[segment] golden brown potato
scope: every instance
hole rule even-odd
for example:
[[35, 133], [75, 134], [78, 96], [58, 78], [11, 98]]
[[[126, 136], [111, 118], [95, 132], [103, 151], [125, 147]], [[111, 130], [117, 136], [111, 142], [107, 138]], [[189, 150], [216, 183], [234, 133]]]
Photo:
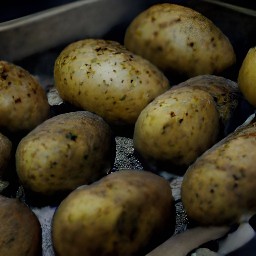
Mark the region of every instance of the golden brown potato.
[[47, 118], [49, 113], [49, 105], [47, 100], [46, 93], [42, 87], [36, 79], [29, 72], [18, 66], [8, 62], [4, 61], [0, 61], [0, 129], [5, 129], [12, 132], [25, 131], [31, 130]]
[[256, 131], [256, 123], [254, 121], [249, 124], [237, 130], [207, 151], [192, 164], [185, 173], [181, 189], [181, 196], [183, 204], [189, 218], [202, 225], [225, 225], [239, 222], [242, 216], [248, 214], [255, 213], [256, 209], [256, 198], [255, 191], [256, 169], [255, 165], [256, 153], [256, 141], [255, 137]]
[[74, 189], [78, 186], [92, 182], [106, 174], [111, 169], [113, 158], [113, 145], [112, 132], [109, 126], [101, 117], [86, 111], [78, 111], [58, 115], [47, 120], [39, 125], [24, 137], [19, 143], [16, 152], [16, 165], [17, 173], [23, 185], [30, 190], [44, 195], [53, 194]]
[[175, 216], [174, 203], [170, 186], [168, 181], [157, 175], [147, 171], [131, 170], [122, 170], [108, 175], [97, 182], [90, 185], [77, 189], [61, 202], [54, 215], [52, 225], [52, 238], [54, 248], [57, 254], [62, 256], [83, 255], [91, 256], [100, 255], [117, 256], [144, 255], [148, 250], [164, 240], [174, 232], [175, 220]]
[[36, 216], [29, 207], [17, 199], [13, 198], [8, 198], [0, 195], [0, 223], [1, 221], [0, 230], [1, 235], [0, 238], [0, 255], [9, 256], [19, 255], [20, 256], [36, 256], [41, 255], [42, 246], [41, 227], [39, 222]]
[[238, 82], [239, 88], [248, 102], [254, 107], [256, 107], [256, 68], [255, 70], [256, 62], [256, 47], [252, 47], [254, 48], [250, 48], [246, 55], [240, 68], [238, 78]]
[[131, 23], [128, 27], [125, 34], [124, 44], [128, 49], [136, 54], [140, 55], [147, 59], [164, 71], [169, 71], [192, 77], [198, 75], [219, 73], [234, 64], [236, 60], [236, 56], [232, 45], [229, 40], [215, 24], [200, 13], [190, 8], [176, 4], [166, 3], [160, 3], [152, 6], [138, 15]]
[[187, 166], [193, 162], [202, 153], [216, 142], [219, 131], [219, 117], [215, 102], [209, 93], [199, 89], [190, 87], [183, 87], [176, 89], [171, 89], [159, 96], [153, 101], [145, 107], [139, 116], [135, 125], [133, 140], [135, 149], [142, 157], [146, 162], [156, 166], [162, 166], [168, 171], [173, 172], [173, 166]]
[[4, 135], [0, 133], [0, 177], [2, 177], [2, 176], [6, 170], [7, 167], [9, 163], [10, 157], [11, 159], [12, 147], [12, 142]]
[[78, 107], [95, 113], [102, 117], [111, 124], [129, 124], [133, 125], [142, 109], [157, 96], [169, 88], [169, 82], [159, 69], [148, 61], [128, 51], [119, 42], [97, 39], [84, 39], [70, 44], [62, 51], [56, 60], [54, 70], [54, 78], [56, 87], [62, 99]]

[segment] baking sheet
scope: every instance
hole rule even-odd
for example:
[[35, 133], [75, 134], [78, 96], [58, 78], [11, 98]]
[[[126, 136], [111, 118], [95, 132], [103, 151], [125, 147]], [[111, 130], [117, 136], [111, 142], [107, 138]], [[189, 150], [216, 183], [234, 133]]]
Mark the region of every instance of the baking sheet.
[[[131, 0], [127, 1], [109, 0], [90, 1], [80, 1], [34, 14], [14, 20], [8, 22], [0, 23], [0, 58], [11, 61], [23, 67], [28, 70], [37, 77], [46, 90], [52, 87], [53, 83], [53, 65], [57, 56], [66, 44], [78, 39], [88, 37], [97, 37], [110, 39], [121, 41], [126, 27], [129, 22], [138, 13], [150, 5], [161, 1], [143, 1]], [[222, 75], [228, 78], [236, 80], [237, 72], [246, 53], [250, 47], [256, 45], [256, 36], [255, 31], [256, 23], [255, 18], [250, 15], [207, 3], [203, 1], [171, 1], [171, 2], [183, 4], [201, 12], [219, 26], [230, 39], [237, 53], [237, 63], [234, 68], [227, 73]], [[134, 152], [129, 130], [126, 134], [120, 134], [116, 137], [117, 149], [117, 154], [115, 164], [115, 169], [130, 168], [144, 169]], [[43, 256], [54, 256], [51, 241], [51, 219], [57, 205], [40, 207], [31, 206], [41, 222], [43, 235]], [[182, 177], [170, 174], [159, 169], [159, 174], [169, 180], [176, 201], [177, 221], [175, 233], [180, 233], [186, 230], [188, 224], [187, 219], [180, 200], [180, 186], [182, 181]], [[254, 110], [246, 104], [242, 104], [237, 114], [233, 119], [234, 124], [233, 128], [242, 123]], [[20, 197], [26, 201], [26, 196], [21, 187], [16, 184], [10, 188]], [[58, 99], [54, 104], [54, 111], [66, 111], [65, 107], [58, 103]], [[6, 193], [11, 192], [8, 189]]]
[[[10, 61], [15, 61], [36, 53], [47, 50], [53, 47], [86, 37], [100, 37], [116, 24], [123, 22], [137, 14], [137, 13], [150, 4], [150, 1], [143, 1], [131, 0], [127, 1], [113, 0], [79, 0], [44, 10], [11, 20], [0, 23], [0, 58]], [[38, 4], [32, 2], [31, 5]]]

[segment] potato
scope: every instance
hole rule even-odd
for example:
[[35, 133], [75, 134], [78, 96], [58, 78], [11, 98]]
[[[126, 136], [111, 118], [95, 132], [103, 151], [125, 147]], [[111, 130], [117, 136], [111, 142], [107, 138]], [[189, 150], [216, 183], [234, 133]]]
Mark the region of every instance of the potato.
[[12, 142], [6, 136], [1, 133], [0, 134], [0, 178], [2, 177], [5, 172], [10, 160], [12, 151]]
[[247, 125], [243, 126], [215, 145], [196, 160], [196, 162], [189, 167], [184, 176], [181, 188], [181, 196], [183, 204], [189, 218], [202, 225], [223, 225], [237, 223], [241, 220], [242, 215], [249, 214], [256, 211], [256, 198], [255, 191], [256, 169], [255, 165], [256, 153], [256, 124], [255, 121]]
[[169, 88], [169, 82], [165, 76], [154, 65], [140, 57], [128, 51], [118, 42], [99, 39], [85, 39], [70, 44], [62, 51], [56, 60], [54, 68], [54, 75], [55, 85], [62, 99], [78, 107], [95, 113], [102, 117], [111, 124], [134, 124], [139, 114], [143, 108], [157, 96], [165, 91]]
[[199, 75], [182, 82], [173, 88], [173, 89], [181, 87], [191, 87], [200, 89], [210, 93], [216, 103], [217, 109], [219, 114], [220, 120], [222, 127], [227, 128], [234, 113], [241, 99], [241, 94], [239, 90], [237, 82], [231, 80], [224, 77], [213, 75]]
[[0, 238], [0, 255], [9, 256], [19, 255], [20, 256], [36, 256], [41, 255], [42, 242], [41, 227], [39, 222], [36, 216], [28, 206], [23, 203], [15, 198], [10, 198], [0, 195], [0, 223], [1, 221], [0, 230], [1, 235]]
[[174, 232], [175, 222], [175, 216], [174, 203], [170, 186], [168, 181], [161, 177], [153, 173], [141, 170], [122, 170], [110, 174], [93, 184], [78, 189], [72, 192], [63, 200], [53, 216], [52, 229], [52, 238], [53, 244], [56, 254], [62, 256], [83, 255], [92, 256], [99, 255], [118, 256], [143, 255], [158, 243], [162, 242]]
[[31, 130], [47, 118], [49, 113], [49, 105], [47, 100], [46, 93], [42, 87], [36, 79], [29, 72], [18, 66], [14, 64], [4, 61], [0, 61], [0, 129], [4, 129], [12, 132], [27, 131]]
[[215, 143], [219, 132], [219, 118], [217, 109], [214, 101], [210, 94], [197, 88], [183, 87], [178, 89], [171, 89], [158, 97], [143, 109], [136, 122], [133, 136], [134, 148], [145, 161], [153, 167], [158, 165], [164, 168], [168, 171], [173, 172], [172, 166], [179, 166], [177, 167], [187, 166], [193, 162], [198, 156]]
[[16, 167], [18, 176], [25, 188], [42, 195], [46, 195], [55, 194], [64, 191], [69, 191], [83, 184], [87, 184], [105, 175], [110, 170], [114, 156], [113, 153], [114, 143], [112, 137], [112, 132], [109, 126], [101, 117], [86, 111], [78, 111], [58, 115], [51, 118], [39, 125], [24, 137], [19, 143], [16, 152]]
[[255, 69], [256, 61], [256, 47], [252, 47], [254, 48], [250, 48], [245, 57], [240, 68], [238, 76], [238, 82], [239, 88], [246, 99], [253, 107], [256, 107], [256, 67]]
[[127, 49], [149, 60], [162, 70], [170, 72], [177, 73], [191, 77], [204, 74], [218, 74], [234, 64], [236, 60], [236, 56], [232, 44], [224, 34], [215, 24], [200, 13], [190, 8], [180, 5], [168, 3], [161, 3], [152, 6], [135, 17], [128, 27], [125, 33], [124, 44]]

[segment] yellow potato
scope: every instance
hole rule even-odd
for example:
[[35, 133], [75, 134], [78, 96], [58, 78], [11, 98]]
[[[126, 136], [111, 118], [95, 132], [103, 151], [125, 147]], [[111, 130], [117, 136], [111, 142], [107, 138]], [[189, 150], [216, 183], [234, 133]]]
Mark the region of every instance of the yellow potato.
[[46, 93], [42, 87], [36, 79], [29, 72], [18, 66], [8, 62], [4, 61], [0, 61], [0, 129], [5, 129], [12, 132], [25, 131], [29, 131], [31, 130], [47, 118], [49, 113], [49, 105], [47, 100]]
[[250, 48], [245, 57], [239, 71], [238, 80], [238, 84], [239, 88], [247, 101], [254, 107], [256, 107], [256, 47], [252, 47], [254, 48]]
[[16, 255], [23, 256], [36, 256], [41, 255], [42, 246], [41, 227], [39, 222], [36, 216], [28, 206], [23, 203], [15, 198], [10, 198], [0, 195], [0, 223], [1, 221], [0, 230], [0, 255], [7, 256], [12, 256]]
[[117, 256], [144, 255], [155, 246], [160, 243], [173, 234], [175, 225], [175, 214], [174, 203], [170, 186], [168, 181], [157, 175], [147, 171], [131, 170], [122, 170], [110, 174], [98, 181], [90, 185], [77, 189], [69, 194], [61, 203], [54, 215], [52, 225], [52, 238], [54, 249], [57, 254], [62, 256], [66, 255], [71, 256], [84, 255], [91, 256], [100, 255]]
[[70, 44], [62, 51], [56, 60], [54, 70], [54, 78], [56, 87], [62, 99], [78, 107], [95, 113], [102, 117], [108, 122], [112, 124], [134, 124], [139, 114], [143, 108], [157, 96], [169, 88], [169, 82], [165, 76], [152, 64], [146, 60], [126, 50], [122, 45], [117, 42], [98, 39], [84, 39]]
[[24, 137], [19, 143], [16, 152], [16, 167], [19, 178], [24, 187], [31, 191], [44, 195], [54, 194], [65, 191], [69, 191], [83, 184], [87, 184], [105, 175], [111, 169], [114, 155], [113, 156], [114, 143], [112, 137], [112, 132], [109, 126], [101, 117], [86, 111], [78, 111], [58, 115], [47, 120], [39, 125]]
[[2, 177], [5, 172], [10, 160], [12, 151], [12, 142], [4, 135], [0, 133], [0, 177]]
[[192, 77], [198, 75], [219, 73], [234, 64], [236, 60], [236, 56], [232, 45], [228, 38], [223, 33], [215, 24], [200, 13], [190, 8], [184, 6], [168, 3], [160, 3], [152, 6], [138, 15], [131, 23], [128, 27], [125, 34], [124, 44], [128, 49], [136, 54], [140, 55], [147, 59], [164, 71], [169, 71]]
[[246, 126], [242, 127], [214, 146], [197, 159], [196, 162], [189, 167], [184, 176], [181, 189], [181, 196], [183, 204], [189, 218], [195, 221], [201, 225], [224, 225], [238, 223], [243, 215], [251, 214], [256, 212], [256, 197], [255, 193], [256, 169], [255, 165], [256, 153], [256, 124], [255, 121]]
[[135, 149], [147, 163], [154, 165], [164, 166], [165, 169], [171, 172], [173, 171], [172, 166], [186, 166], [192, 163], [198, 156], [215, 143], [219, 132], [219, 117], [215, 102], [209, 93], [196, 88], [183, 87], [178, 89], [173, 88], [159, 96], [147, 106], [144, 109], [139, 116], [135, 125], [133, 140]]
[[237, 82], [231, 80], [224, 77], [213, 75], [198, 75], [183, 82], [172, 88], [187, 87], [191, 87], [200, 89], [210, 93], [216, 103], [217, 109], [219, 114], [220, 120], [221, 125], [225, 128], [227, 128], [234, 113], [241, 99], [241, 94], [239, 90]]

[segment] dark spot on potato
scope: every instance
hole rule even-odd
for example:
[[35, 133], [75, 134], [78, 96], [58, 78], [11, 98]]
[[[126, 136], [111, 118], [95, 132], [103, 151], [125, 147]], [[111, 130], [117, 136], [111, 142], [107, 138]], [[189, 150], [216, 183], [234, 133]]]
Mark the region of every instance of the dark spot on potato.
[[236, 181], [240, 179], [236, 174], [234, 174], [231, 176], [235, 179], [233, 180], [237, 180]]
[[9, 75], [5, 73], [1, 73], [1, 79], [6, 80], [8, 76]]
[[17, 103], [21, 103], [21, 98], [17, 98], [16, 100], [15, 98], [15, 105]]
[[161, 46], [157, 46], [156, 49], [156, 51], [161, 52], [163, 51], [163, 47]]
[[175, 117], [176, 115], [172, 110], [170, 114], [171, 117]]
[[57, 164], [57, 162], [55, 160], [54, 162], [50, 162], [50, 168], [54, 168]]
[[9, 244], [13, 244], [15, 241], [15, 237], [11, 237], [7, 240], [3, 241], [6, 247], [7, 246], [12, 246]]
[[233, 188], [234, 189], [238, 188], [238, 183], [234, 183]]
[[153, 15], [151, 18], [151, 22], [155, 22], [156, 19]]
[[84, 160], [87, 160], [89, 156], [88, 154], [85, 154], [83, 157]]
[[170, 127], [170, 125], [169, 124], [165, 124], [162, 128], [162, 130], [161, 134], [165, 134], [168, 127]]
[[76, 141], [76, 140], [78, 136], [74, 134], [71, 132], [68, 133], [64, 136], [68, 139], [73, 140], [71, 141]]
[[180, 125], [183, 121], [183, 119], [179, 119], [179, 120]]
[[193, 48], [194, 44], [194, 42], [189, 42], [188, 45], [189, 47]]

